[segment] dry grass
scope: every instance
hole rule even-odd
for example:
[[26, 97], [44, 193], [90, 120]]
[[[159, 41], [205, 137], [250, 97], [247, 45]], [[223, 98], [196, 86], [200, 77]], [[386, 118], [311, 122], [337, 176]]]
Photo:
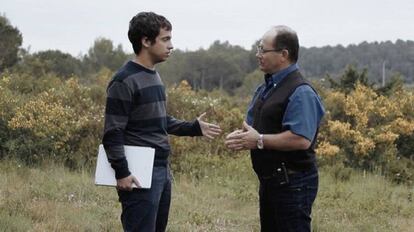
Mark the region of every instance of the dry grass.
[[[120, 208], [115, 191], [111, 188], [94, 186], [91, 172], [73, 172], [59, 166], [50, 164], [34, 168], [21, 166], [15, 161], [0, 161], [0, 231], [122, 231], [119, 220]], [[168, 230], [172, 232], [199, 231], [259, 231], [257, 192], [257, 181], [251, 169], [248, 157], [227, 158], [188, 156], [184, 163], [198, 162], [197, 168], [191, 167], [176, 174], [173, 189], [173, 199]], [[347, 181], [336, 179], [329, 168], [324, 168], [321, 172], [321, 181], [319, 194], [313, 212], [313, 231], [412, 231], [414, 219], [413, 187], [392, 184], [380, 176], [369, 174], [364, 177], [361, 173], [352, 171]]]

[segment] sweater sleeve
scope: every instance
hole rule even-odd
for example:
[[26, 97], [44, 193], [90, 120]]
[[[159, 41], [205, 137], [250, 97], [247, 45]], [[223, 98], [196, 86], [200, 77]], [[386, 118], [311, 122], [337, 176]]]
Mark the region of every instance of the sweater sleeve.
[[124, 82], [113, 81], [108, 86], [105, 113], [104, 133], [102, 142], [106, 152], [108, 160], [115, 172], [116, 179], [121, 179], [130, 175], [130, 173], [124, 150], [124, 133], [128, 120], [132, 104], [132, 98], [133, 94], [129, 87]]
[[202, 136], [202, 132], [199, 123], [197, 119], [191, 122], [183, 121], [184, 120], [179, 120], [173, 117], [168, 115], [167, 118], [167, 132], [174, 135], [181, 136]]

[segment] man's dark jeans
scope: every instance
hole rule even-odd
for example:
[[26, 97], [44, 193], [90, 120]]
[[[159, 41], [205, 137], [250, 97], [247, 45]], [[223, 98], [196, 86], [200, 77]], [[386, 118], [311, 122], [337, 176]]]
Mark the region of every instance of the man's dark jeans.
[[260, 202], [260, 212], [261, 232], [274, 232], [278, 231], [287, 232], [307, 232], [311, 231], [311, 211], [312, 205], [316, 197], [318, 188], [318, 173], [316, 167], [309, 171], [297, 173], [289, 175], [289, 184], [285, 186], [279, 186], [274, 179], [260, 180], [260, 188], [259, 192]]
[[171, 177], [169, 168], [161, 166], [157, 166], [153, 168], [152, 184], [150, 189], [138, 189], [134, 188], [134, 190], [130, 192], [126, 191], [118, 191], [119, 199], [122, 205], [122, 209], [121, 220], [124, 231], [131, 232], [162, 232], [166, 230], [171, 198]]

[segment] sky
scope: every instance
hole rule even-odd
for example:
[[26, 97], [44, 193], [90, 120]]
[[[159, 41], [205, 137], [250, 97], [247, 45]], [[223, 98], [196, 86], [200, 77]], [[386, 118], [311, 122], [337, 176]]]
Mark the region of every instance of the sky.
[[173, 46], [182, 50], [196, 50], [200, 48], [208, 48], [215, 40], [226, 41], [233, 45], [239, 45], [247, 49], [267, 31], [273, 25], [286, 25], [297, 31], [301, 46], [310, 47], [314, 46], [359, 44], [364, 41], [372, 42], [377, 41], [414, 40], [414, 0], [349, 0], [345, 1], [331, 0], [291, 0], [287, 1], [269, 0], [256, 0], [252, 1], [240, 0], [117, 0], [71, 0], [67, 1], [59, 0], [0, 0], [0, 14], [4, 15], [10, 20], [11, 24], [19, 29], [23, 36], [23, 48], [30, 48], [30, 52], [51, 49], [56, 49], [78, 56], [86, 53], [93, 44], [94, 40], [100, 37], [111, 39], [115, 45], [121, 44], [126, 52], [133, 52], [127, 36], [129, 20], [140, 11], [152, 11], [165, 16], [173, 25]]

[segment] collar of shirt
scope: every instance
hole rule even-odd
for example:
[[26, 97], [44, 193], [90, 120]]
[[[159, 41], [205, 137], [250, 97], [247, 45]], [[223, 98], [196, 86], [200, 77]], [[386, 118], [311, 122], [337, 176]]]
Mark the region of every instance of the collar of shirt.
[[284, 78], [292, 72], [298, 70], [298, 65], [295, 63], [288, 66], [288, 67], [273, 74], [265, 74], [265, 78], [264, 76], [266, 87], [270, 87], [272, 85], [276, 85], [281, 82]]
[[288, 67], [276, 73], [272, 74], [265, 74], [265, 83], [263, 83], [259, 86], [254, 95], [253, 98], [248, 107], [246, 119], [246, 122], [251, 126], [253, 122], [253, 108], [255, 103], [259, 98], [263, 100], [266, 99], [267, 96], [271, 89], [281, 81], [289, 74], [294, 71], [298, 70], [298, 65], [295, 63]]

